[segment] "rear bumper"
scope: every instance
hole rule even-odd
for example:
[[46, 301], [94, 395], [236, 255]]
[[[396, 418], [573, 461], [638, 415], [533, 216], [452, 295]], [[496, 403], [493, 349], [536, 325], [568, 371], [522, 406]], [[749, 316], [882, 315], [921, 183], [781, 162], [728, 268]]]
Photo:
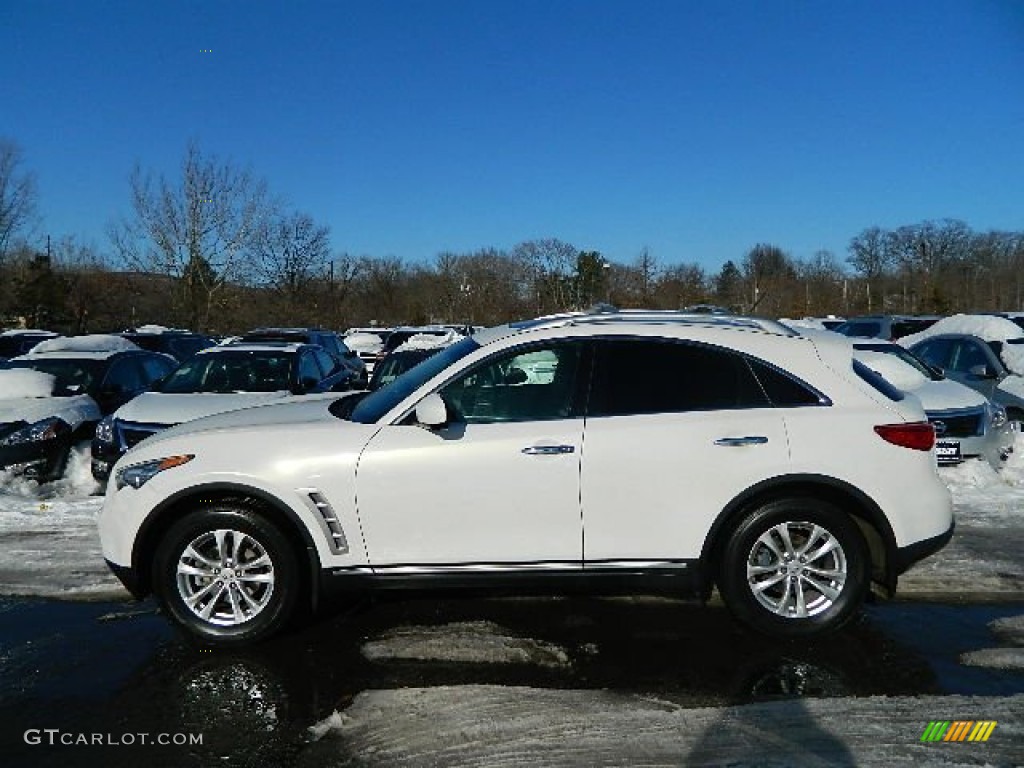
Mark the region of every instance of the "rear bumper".
[[951, 539], [954, 532], [955, 524], [952, 520], [948, 530], [936, 536], [897, 549], [894, 563], [895, 567], [895, 574], [899, 575], [905, 572], [914, 564], [941, 550]]

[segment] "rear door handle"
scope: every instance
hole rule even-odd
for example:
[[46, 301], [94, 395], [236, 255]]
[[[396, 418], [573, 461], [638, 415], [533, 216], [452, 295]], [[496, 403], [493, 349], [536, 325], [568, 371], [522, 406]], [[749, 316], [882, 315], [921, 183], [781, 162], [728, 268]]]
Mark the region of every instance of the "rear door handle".
[[715, 440], [714, 444], [718, 446], [727, 446], [731, 447], [740, 446], [759, 445], [768, 443], [768, 438], [765, 436], [747, 436], [743, 437], [726, 437]]
[[540, 445], [523, 448], [521, 452], [527, 455], [556, 455], [573, 453], [575, 449], [573, 445]]

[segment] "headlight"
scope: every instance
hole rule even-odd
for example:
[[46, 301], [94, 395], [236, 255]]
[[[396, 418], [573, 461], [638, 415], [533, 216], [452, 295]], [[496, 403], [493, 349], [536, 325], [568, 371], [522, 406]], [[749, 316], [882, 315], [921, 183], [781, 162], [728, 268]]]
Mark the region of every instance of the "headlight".
[[114, 419], [111, 414], [101, 420], [97, 425], [95, 432], [96, 439], [104, 443], [115, 443], [114, 430]]
[[1003, 427], [1007, 421], [1007, 414], [1005, 409], [1000, 405], [994, 403], [990, 403], [990, 427], [997, 429]]
[[155, 476], [165, 470], [180, 466], [187, 463], [193, 459], [194, 455], [178, 455], [127, 466], [118, 470], [115, 477], [116, 487], [120, 491], [126, 484], [138, 489]]
[[70, 426], [59, 417], [50, 417], [23, 427], [8, 435], [0, 441], [0, 446], [9, 446], [34, 442], [41, 442], [54, 439], [70, 430]]

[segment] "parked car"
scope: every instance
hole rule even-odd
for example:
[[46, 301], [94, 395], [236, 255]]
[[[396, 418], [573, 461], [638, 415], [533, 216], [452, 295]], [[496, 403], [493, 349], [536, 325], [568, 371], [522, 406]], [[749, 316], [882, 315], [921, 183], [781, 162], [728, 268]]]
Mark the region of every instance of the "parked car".
[[129, 341], [115, 336], [58, 337], [41, 343], [28, 354], [8, 361], [0, 372], [0, 469], [38, 480], [48, 480], [62, 475], [70, 449], [76, 441], [91, 438], [97, 421], [145, 389], [153, 382], [174, 369], [176, 361], [165, 355], [141, 350]]
[[[157, 433], [125, 454], [115, 465], [99, 521], [103, 554], [115, 574], [136, 597], [154, 593], [166, 616], [209, 644], [249, 643], [282, 630], [296, 611], [339, 591], [350, 595], [395, 588], [483, 587], [529, 591], [659, 591], [708, 599], [715, 585], [740, 621], [769, 634], [794, 638], [834, 630], [856, 614], [873, 580], [891, 594], [902, 571], [945, 545], [953, 533], [951, 497], [936, 471], [933, 430], [920, 406], [854, 358], [850, 341], [828, 332], [813, 339], [758, 321], [733, 318], [670, 319], [606, 314], [549, 319], [486, 329], [443, 350], [376, 392], [263, 406], [208, 417]], [[558, 361], [549, 382], [526, 385], [520, 360], [547, 351]]]
[[215, 413], [249, 407], [289, 396], [350, 389], [356, 383], [350, 369], [340, 365], [322, 348], [315, 345], [267, 342], [263, 344], [240, 344], [212, 347], [200, 352], [157, 383], [147, 392], [135, 398], [101, 421], [96, 430], [91, 449], [91, 468], [93, 476], [100, 481], [108, 479], [111, 467], [124, 452], [146, 438], [171, 426]]
[[359, 382], [359, 387], [365, 387], [368, 377], [366, 365], [353, 350], [351, 350], [335, 332], [321, 329], [299, 328], [258, 328], [241, 335], [238, 343], [280, 341], [318, 345], [328, 352], [337, 362], [350, 370], [353, 378]]
[[924, 330], [939, 320], [937, 316], [876, 315], [850, 318], [831, 329], [838, 333], [851, 337], [862, 338], [877, 338], [887, 340], [896, 340]]
[[0, 332], [0, 362], [15, 357], [25, 354], [38, 344], [49, 339], [56, 338], [58, 334], [46, 331], [26, 329], [17, 329]]
[[373, 391], [389, 383], [419, 363], [454, 343], [463, 336], [453, 331], [447, 335], [421, 334], [410, 337], [400, 346], [389, 353], [376, 365], [368, 386], [369, 390]]
[[130, 329], [119, 334], [143, 349], [150, 351], [163, 353], [171, 356], [180, 363], [189, 359], [198, 352], [215, 345], [216, 341], [213, 337], [185, 330], [166, 328], [162, 326], [148, 325], [134, 329]]
[[415, 326], [404, 326], [393, 329], [386, 340], [383, 353], [387, 354], [405, 343], [414, 336], [421, 335], [431, 335], [441, 337], [450, 337], [453, 332], [463, 336], [471, 335], [473, 330], [471, 326], [455, 326], [439, 324], [435, 325]]
[[1013, 450], [1015, 433], [1003, 407], [993, 403], [978, 392], [946, 377], [902, 347], [890, 341], [854, 342], [855, 357], [895, 386], [919, 399], [937, 434], [936, 452], [938, 464], [953, 465], [972, 458], [983, 458], [998, 470]]
[[1024, 419], [1024, 331], [1010, 320], [995, 316], [973, 315], [957, 315], [946, 318], [924, 332], [901, 340], [901, 344], [927, 363], [940, 369], [946, 376], [979, 392], [991, 401], [1004, 407], [1010, 420], [1019, 425]]
[[360, 330], [354, 331], [350, 330], [344, 337], [344, 341], [347, 347], [355, 352], [363, 362], [366, 368], [368, 376], [372, 377], [375, 365], [384, 356], [384, 343], [390, 331], [372, 331]]

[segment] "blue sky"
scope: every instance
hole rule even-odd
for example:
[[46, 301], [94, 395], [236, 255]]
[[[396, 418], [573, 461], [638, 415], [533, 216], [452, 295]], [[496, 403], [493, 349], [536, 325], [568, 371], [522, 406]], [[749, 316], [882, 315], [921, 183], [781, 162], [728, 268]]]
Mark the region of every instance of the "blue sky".
[[259, 0], [5, 0], [0, 5], [0, 134], [18, 142], [38, 180], [44, 234], [68, 235], [106, 250], [107, 223], [130, 210], [128, 176], [134, 164], [173, 175], [191, 138], [207, 153], [252, 169], [295, 208], [330, 226], [334, 251], [429, 262], [439, 251], [511, 246], [529, 238], [556, 237], [627, 263], [646, 246], [662, 263], [697, 262], [713, 271], [759, 242], [775, 243], [800, 259], [826, 248], [845, 258], [848, 240], [867, 226], [893, 227], [929, 219], [961, 218], [976, 230], [1024, 228], [1024, 3], [1013, 0], [830, 2], [643, 0], [369, 0], [358, 2]]

